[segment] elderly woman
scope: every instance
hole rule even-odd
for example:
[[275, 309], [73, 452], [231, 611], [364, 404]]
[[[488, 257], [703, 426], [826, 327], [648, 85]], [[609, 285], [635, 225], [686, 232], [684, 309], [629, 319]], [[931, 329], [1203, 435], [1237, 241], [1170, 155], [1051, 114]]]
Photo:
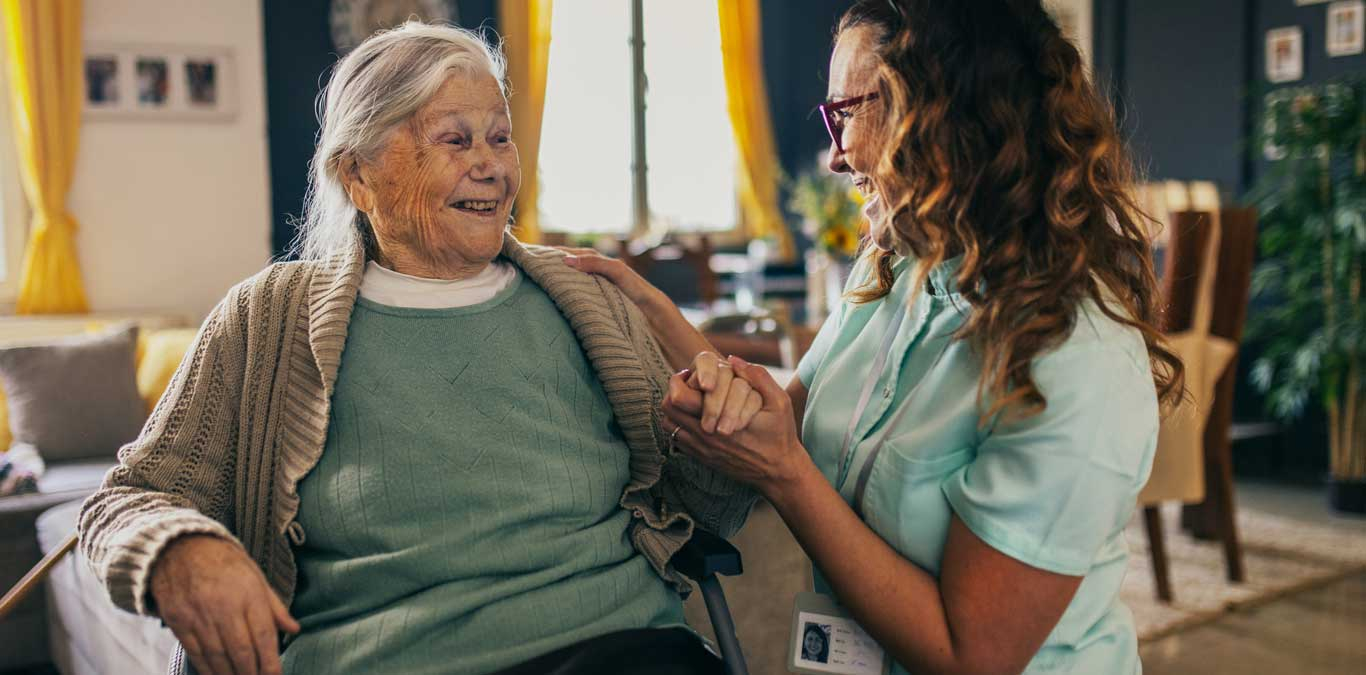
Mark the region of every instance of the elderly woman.
[[[607, 670], [624, 645], [652, 645], [653, 659], [716, 664], [685, 628], [679, 594], [687, 585], [667, 563], [697, 525], [728, 535], [740, 527], [755, 493], [680, 456], [669, 457], [657, 413], [670, 374], [642, 316], [617, 288], [564, 266], [558, 251], [521, 245], [506, 232], [521, 178], [498, 53], [476, 34], [454, 28], [413, 23], [372, 37], [342, 60], [329, 80], [298, 262], [278, 263], [238, 286], [214, 309], [159, 406], [80, 516], [80, 544], [120, 608], [161, 618], [176, 633], [195, 668], [208, 673], [545, 672], [587, 650]], [[292, 634], [280, 656], [277, 633]]]

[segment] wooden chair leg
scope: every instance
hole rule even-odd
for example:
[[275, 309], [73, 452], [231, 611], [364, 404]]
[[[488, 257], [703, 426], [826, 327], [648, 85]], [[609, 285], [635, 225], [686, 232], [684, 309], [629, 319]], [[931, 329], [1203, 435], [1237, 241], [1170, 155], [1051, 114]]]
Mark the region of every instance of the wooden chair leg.
[[1208, 484], [1210, 491], [1207, 497], [1206, 506], [1211, 507], [1212, 516], [1218, 539], [1222, 542], [1226, 561], [1227, 577], [1230, 582], [1239, 583], [1245, 581], [1245, 570], [1241, 545], [1237, 529], [1231, 454], [1229, 445], [1225, 443], [1220, 449], [1207, 454], [1206, 473], [1211, 479]]
[[1170, 603], [1173, 598], [1170, 580], [1170, 567], [1166, 551], [1160, 510], [1159, 506], [1146, 506], [1143, 511], [1146, 531], [1149, 544], [1150, 556], [1154, 575], [1157, 599], [1165, 603]]

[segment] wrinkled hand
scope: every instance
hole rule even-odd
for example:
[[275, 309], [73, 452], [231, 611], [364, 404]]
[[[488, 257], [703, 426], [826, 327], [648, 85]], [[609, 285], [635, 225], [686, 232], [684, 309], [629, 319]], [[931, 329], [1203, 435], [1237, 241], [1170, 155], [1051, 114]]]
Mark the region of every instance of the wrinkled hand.
[[[665, 416], [678, 430], [674, 440], [677, 448], [706, 465], [737, 480], [750, 484], [766, 495], [788, 483], [801, 472], [802, 462], [810, 460], [799, 442], [791, 400], [783, 389], [762, 366], [750, 364], [737, 357], [731, 357], [728, 362], [730, 368], [717, 367], [713, 377], [683, 370], [672, 378], [662, 406]], [[688, 383], [695, 376], [702, 385], [711, 377], [718, 383], [727, 377], [734, 381], [744, 381], [760, 398], [761, 406], [744, 427], [725, 435], [705, 430], [702, 419], [705, 414], [705, 393]]]
[[621, 260], [605, 256], [592, 248], [555, 247], [569, 254], [564, 260], [565, 264], [586, 273], [599, 275], [609, 280], [616, 286], [638, 307], [643, 311], [648, 311], [652, 308], [668, 302], [667, 296], [648, 282]]
[[215, 536], [205, 535], [188, 535], [174, 540], [165, 548], [152, 569], [150, 587], [160, 616], [184, 647], [196, 670], [207, 675], [278, 675], [281, 671], [278, 632], [296, 633], [301, 629], [271, 588], [257, 565], [238, 544]]
[[746, 379], [735, 376], [734, 366], [714, 352], [702, 352], [694, 358], [687, 381], [688, 385], [702, 393], [701, 408], [695, 412], [704, 431], [725, 436], [745, 429], [762, 407], [763, 399]]

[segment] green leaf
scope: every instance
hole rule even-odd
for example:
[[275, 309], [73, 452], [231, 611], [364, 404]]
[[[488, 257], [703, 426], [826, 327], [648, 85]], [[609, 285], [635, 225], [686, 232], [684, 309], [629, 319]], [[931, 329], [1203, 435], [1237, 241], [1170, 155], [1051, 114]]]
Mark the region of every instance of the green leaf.
[[1256, 389], [1263, 393], [1267, 392], [1272, 385], [1275, 372], [1275, 368], [1270, 359], [1264, 358], [1258, 358], [1249, 373], [1250, 380]]

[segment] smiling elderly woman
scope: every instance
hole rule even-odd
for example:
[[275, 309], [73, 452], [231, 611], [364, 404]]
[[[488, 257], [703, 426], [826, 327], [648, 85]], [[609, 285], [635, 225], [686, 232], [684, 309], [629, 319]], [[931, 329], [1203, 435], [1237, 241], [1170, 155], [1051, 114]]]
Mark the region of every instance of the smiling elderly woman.
[[[679, 455], [666, 458], [657, 410], [670, 374], [642, 316], [614, 285], [573, 271], [552, 249], [524, 246], [505, 232], [521, 178], [498, 52], [468, 30], [411, 23], [373, 37], [340, 61], [328, 86], [298, 262], [278, 263], [234, 288], [211, 314], [157, 409], [80, 515], [80, 544], [119, 607], [162, 618], [180, 639], [196, 670], [213, 673], [544, 672], [587, 649], [608, 669], [616, 645], [651, 645], [652, 659], [716, 666], [684, 623], [679, 594], [685, 583], [667, 563], [697, 524], [727, 535], [738, 529], [753, 502], [753, 493]], [[277, 632], [293, 634], [280, 655]]]

